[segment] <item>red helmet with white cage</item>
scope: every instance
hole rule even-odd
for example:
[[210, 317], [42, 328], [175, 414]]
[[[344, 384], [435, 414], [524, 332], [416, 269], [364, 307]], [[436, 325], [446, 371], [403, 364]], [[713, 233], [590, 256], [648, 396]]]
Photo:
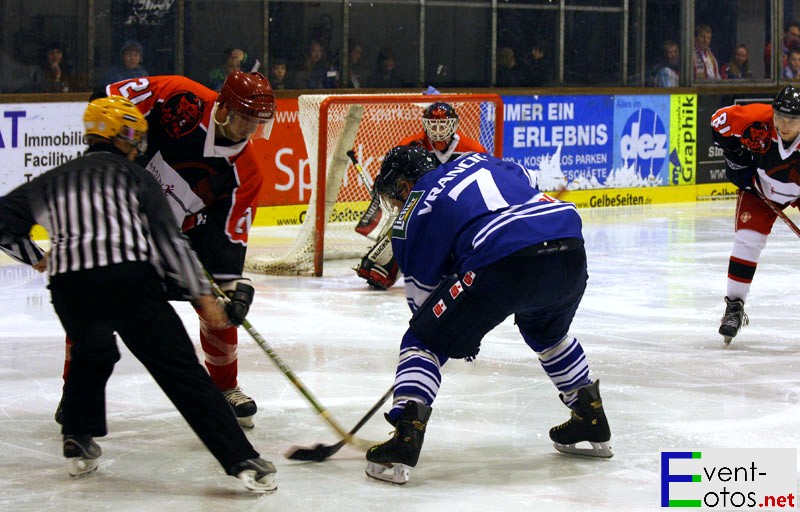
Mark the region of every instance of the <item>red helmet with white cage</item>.
[[427, 136], [430, 140], [435, 142], [448, 141], [453, 137], [458, 127], [459, 119], [455, 110], [450, 104], [443, 102], [435, 102], [427, 107], [423, 113], [422, 121], [424, 130]]

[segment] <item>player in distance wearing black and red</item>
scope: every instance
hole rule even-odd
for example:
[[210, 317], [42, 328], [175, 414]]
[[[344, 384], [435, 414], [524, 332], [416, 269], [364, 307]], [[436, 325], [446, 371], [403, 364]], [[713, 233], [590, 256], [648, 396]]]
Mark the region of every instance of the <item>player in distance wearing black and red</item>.
[[[244, 394], [238, 384], [237, 327], [245, 318], [253, 299], [254, 289], [242, 275], [249, 232], [257, 207], [257, 196], [263, 181], [263, 161], [257, 157], [252, 140], [261, 137], [268, 138], [274, 121], [275, 97], [268, 81], [262, 74], [237, 71], [228, 76], [219, 93], [183, 76], [158, 76], [130, 79], [106, 86], [105, 93], [129, 98], [144, 115], [150, 126], [148, 151], [139, 161], [158, 181], [182, 230], [205, 268], [232, 299], [228, 306], [228, 316], [233, 324], [219, 329], [200, 321], [200, 337], [206, 365], [212, 379], [230, 404], [243, 428], [252, 428], [257, 406], [252, 398]], [[69, 346], [64, 377], [69, 368]]]
[[[419, 146], [425, 148], [442, 164], [456, 159], [465, 153], [474, 152], [485, 153], [486, 149], [477, 141], [468, 137], [458, 130], [459, 117], [456, 111], [450, 104], [443, 102], [434, 102], [423, 110], [422, 121], [423, 131], [404, 138], [396, 145], [401, 146]], [[393, 257], [389, 234], [385, 231], [391, 226], [390, 218], [380, 222], [382, 214], [391, 216], [391, 212], [382, 212], [376, 193], [373, 200], [355, 230], [360, 233], [377, 241], [362, 259], [356, 270], [358, 276], [366, 280], [371, 287], [378, 289], [388, 289], [397, 281], [399, 267]]]
[[719, 331], [727, 345], [749, 321], [744, 308], [760, 256], [777, 216], [767, 202], [781, 210], [791, 205], [796, 207], [800, 194], [800, 151], [800, 90], [792, 86], [785, 86], [775, 97], [771, 105], [760, 103], [727, 106], [718, 110], [711, 116], [711, 125], [715, 144], [722, 148], [726, 163], [726, 177], [738, 187], [735, 222], [735, 238], [729, 261], [725, 312], [721, 320]]

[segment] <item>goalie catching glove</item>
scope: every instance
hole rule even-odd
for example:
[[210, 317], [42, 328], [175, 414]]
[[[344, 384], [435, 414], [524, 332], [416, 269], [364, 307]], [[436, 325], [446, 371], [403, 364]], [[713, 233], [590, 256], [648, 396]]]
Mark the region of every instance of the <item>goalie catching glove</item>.
[[359, 277], [365, 279], [369, 285], [375, 288], [384, 290], [389, 288], [396, 282], [399, 270], [399, 267], [393, 255], [391, 243], [391, 234], [390, 232], [383, 235], [362, 259], [360, 263], [355, 269]]
[[236, 326], [240, 326], [245, 319], [254, 298], [254, 289], [247, 277], [230, 281], [221, 284], [220, 287], [230, 299], [224, 305], [225, 311], [231, 323]]

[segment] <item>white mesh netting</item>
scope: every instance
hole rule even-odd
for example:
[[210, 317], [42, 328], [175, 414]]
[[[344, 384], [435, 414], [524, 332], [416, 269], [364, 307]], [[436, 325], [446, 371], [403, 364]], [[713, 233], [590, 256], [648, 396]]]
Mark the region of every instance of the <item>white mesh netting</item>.
[[[421, 115], [424, 108], [434, 101], [445, 101], [453, 105], [459, 116], [459, 131], [480, 142], [492, 153], [502, 145], [496, 129], [497, 111], [502, 117], [502, 100], [496, 95], [447, 94], [443, 95], [303, 95], [299, 96], [299, 121], [306, 145], [312, 182], [312, 191], [304, 221], [298, 229], [290, 248], [279, 253], [267, 250], [251, 251], [246, 262], [246, 269], [270, 274], [287, 275], [307, 274], [322, 275], [322, 261], [326, 259], [361, 258], [374, 242], [354, 231], [355, 225], [369, 204], [370, 196], [346, 154], [352, 148], [364, 171], [374, 178], [377, 174], [384, 154], [403, 138], [422, 131]], [[322, 146], [325, 175], [325, 190], [320, 192], [317, 176]], [[320, 211], [318, 197], [320, 193], [324, 194], [325, 214]]]

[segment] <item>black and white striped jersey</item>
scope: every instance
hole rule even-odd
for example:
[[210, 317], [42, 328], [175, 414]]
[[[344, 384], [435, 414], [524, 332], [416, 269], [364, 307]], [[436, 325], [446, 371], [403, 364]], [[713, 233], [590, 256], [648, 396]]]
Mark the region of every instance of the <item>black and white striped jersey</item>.
[[129, 161], [111, 145], [95, 145], [82, 157], [66, 163], [19, 187], [0, 199], [0, 249], [23, 263], [33, 264], [42, 258], [44, 252], [29, 237], [33, 224], [40, 224], [47, 230], [51, 243], [48, 266], [49, 275], [56, 275], [132, 262], [149, 263], [187, 298], [210, 294], [210, 288], [199, 263], [186, 238], [177, 231], [175, 219], [157, 182], [139, 165]]

